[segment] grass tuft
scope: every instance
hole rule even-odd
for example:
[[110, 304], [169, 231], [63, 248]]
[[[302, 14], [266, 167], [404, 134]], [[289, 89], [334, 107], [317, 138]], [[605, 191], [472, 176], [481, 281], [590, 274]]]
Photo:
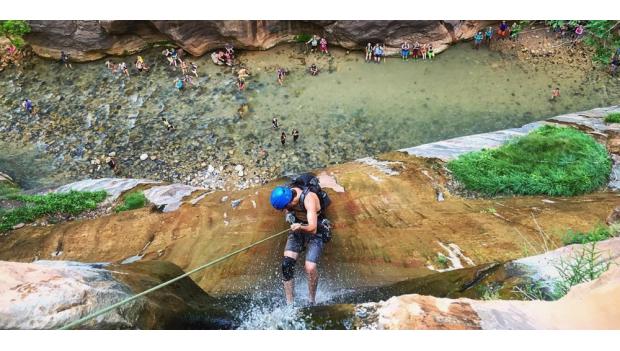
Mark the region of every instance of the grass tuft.
[[616, 112], [617, 113], [611, 113], [605, 116], [604, 121], [606, 123], [620, 123], [620, 113]]
[[77, 215], [85, 211], [96, 209], [98, 204], [104, 200], [107, 196], [106, 191], [90, 192], [85, 192], [73, 191], [66, 193], [52, 193], [41, 195], [7, 194], [3, 196], [7, 199], [21, 201], [23, 206], [0, 212], [0, 233], [9, 230], [14, 226], [21, 223], [27, 223], [32, 222], [38, 218], [48, 215]]
[[119, 212], [137, 209], [146, 206], [147, 200], [143, 192], [139, 191], [135, 192], [130, 192], [124, 197], [124, 201], [122, 205], [118, 206], [115, 210], [117, 213]]
[[478, 192], [486, 196], [507, 195], [533, 195], [572, 196], [591, 192], [606, 184], [611, 170], [611, 160], [604, 146], [596, 142], [591, 136], [572, 128], [557, 127], [546, 125], [523, 137], [517, 138], [498, 148], [464, 154], [457, 159], [449, 162], [447, 166], [457, 180], [463, 184], [466, 189]]

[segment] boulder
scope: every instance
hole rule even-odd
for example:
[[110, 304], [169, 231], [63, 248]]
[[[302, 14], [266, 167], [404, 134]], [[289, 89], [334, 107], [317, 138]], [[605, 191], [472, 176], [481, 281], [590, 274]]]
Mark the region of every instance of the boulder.
[[[93, 264], [64, 261], [38, 261], [31, 263], [23, 263], [0, 261], [0, 314], [0, 329], [57, 329], [85, 316], [182, 274], [183, 270], [172, 264], [164, 261], [136, 262], [128, 265], [108, 264]], [[193, 328], [228, 329], [234, 327], [231, 316], [216, 306], [214, 300], [203, 291], [189, 278], [185, 278], [175, 283], [133, 301], [85, 323], [77, 328], [82, 329], [176, 329]]]

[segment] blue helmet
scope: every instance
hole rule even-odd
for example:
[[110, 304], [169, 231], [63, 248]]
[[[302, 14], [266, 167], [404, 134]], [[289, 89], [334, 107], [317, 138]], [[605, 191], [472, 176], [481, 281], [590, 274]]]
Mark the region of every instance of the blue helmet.
[[278, 186], [272, 191], [270, 199], [271, 204], [275, 209], [282, 210], [291, 202], [293, 198], [293, 194], [291, 189], [287, 187], [283, 186]]

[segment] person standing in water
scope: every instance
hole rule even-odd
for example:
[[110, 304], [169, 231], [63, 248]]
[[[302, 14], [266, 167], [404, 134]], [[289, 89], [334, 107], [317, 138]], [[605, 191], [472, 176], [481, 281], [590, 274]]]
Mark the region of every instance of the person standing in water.
[[22, 103], [22, 107], [29, 113], [27, 114], [32, 114], [33, 112], [33, 105], [31, 100], [29, 99], [24, 99]]
[[280, 139], [282, 146], [284, 146], [286, 142], [286, 133], [283, 131], [281, 134]]
[[277, 71], [277, 81], [282, 87], [284, 79], [286, 74], [286, 70], [283, 68], [278, 68]]
[[297, 259], [302, 251], [306, 251], [304, 266], [308, 281], [308, 302], [313, 305], [315, 302], [319, 276], [318, 269], [318, 263], [324, 248], [331, 238], [331, 224], [325, 214], [325, 209], [332, 203], [326, 192], [321, 189], [319, 179], [313, 174], [307, 173], [299, 176], [289, 185], [276, 187], [272, 192], [270, 198], [271, 205], [277, 210], [285, 212], [285, 221], [290, 224], [290, 231], [285, 245], [281, 267], [282, 271], [285, 296], [287, 304], [292, 304], [294, 300], [294, 276]]
[[365, 62], [370, 62], [372, 61], [373, 53], [373, 48], [371, 43], [369, 42], [366, 47], [365, 52]]
[[190, 65], [191, 73], [195, 75], [196, 78], [198, 78], [198, 75], [197, 70], [198, 66], [194, 63], [190, 61]]
[[559, 87], [556, 87], [556, 88], [552, 90], [551, 101], [555, 101], [556, 99], [560, 97], [560, 91]]
[[299, 131], [297, 129], [293, 129], [292, 134], [294, 143], [296, 143], [299, 137]]
[[483, 36], [482, 32], [478, 32], [474, 37], [474, 47], [475, 49], [479, 49], [481, 45], [483, 40]]
[[272, 126], [274, 130], [278, 129], [279, 128], [278, 121], [277, 117], [273, 117], [272, 120]]
[[490, 47], [491, 41], [492, 41], [493, 31], [493, 27], [490, 26], [486, 28], [485, 35], [485, 40], [486, 44]]

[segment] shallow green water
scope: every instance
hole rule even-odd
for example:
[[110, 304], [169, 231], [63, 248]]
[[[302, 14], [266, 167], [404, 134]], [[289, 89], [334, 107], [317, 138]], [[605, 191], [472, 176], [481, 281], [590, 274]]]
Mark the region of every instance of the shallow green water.
[[[130, 79], [108, 71], [102, 61], [75, 65], [71, 71], [57, 63], [36, 58], [20, 73], [14, 69], [0, 73], [0, 141], [3, 151], [0, 160], [0, 169], [17, 177], [25, 186], [32, 187], [92, 177], [112, 176], [112, 172], [104, 165], [93, 165], [90, 160], [114, 151], [119, 159], [123, 176], [152, 178], [203, 185], [213, 185], [223, 178], [233, 179], [243, 186], [279, 175], [342, 162], [382, 152], [458, 136], [518, 126], [558, 114], [620, 103], [619, 83], [598, 72], [572, 71], [560, 65], [535, 66], [486, 50], [474, 51], [468, 43], [453, 47], [430, 62], [403, 62], [397, 58], [389, 58], [386, 64], [365, 63], [361, 54], [335, 51], [332, 58], [303, 54], [294, 46], [284, 46], [264, 52], [243, 52], [239, 58], [253, 74], [245, 91], [238, 92], [231, 69], [213, 65], [209, 56], [193, 60], [199, 64], [198, 86], [179, 92], [172, 83], [180, 71], [172, 71], [156, 49], [141, 54], [154, 68], [146, 75], [132, 71]], [[20, 157], [25, 147], [34, 158], [46, 160], [57, 174], [52, 177]], [[29, 97], [40, 110], [37, 116], [27, 116], [18, 108], [22, 97]], [[281, 88], [276, 82], [275, 69], [280, 65], [292, 71]], [[307, 75], [304, 70], [313, 61], [323, 70], [317, 78]], [[244, 102], [250, 105], [250, 115], [240, 119], [236, 111]], [[551, 88], [560, 87], [562, 95], [559, 101], [549, 102]], [[168, 132], [161, 121], [162, 115], [175, 125], [176, 131]], [[291, 128], [299, 129], [301, 136], [297, 145], [292, 145]], [[275, 132], [271, 127], [271, 119], [278, 115], [282, 128]], [[279, 137], [282, 130], [288, 133], [287, 146], [281, 147]], [[237, 163], [246, 167], [242, 178], [232, 170]], [[142, 152], [157, 156], [156, 160], [139, 161]], [[259, 157], [260, 145], [269, 153], [264, 160]], [[133, 63], [134, 56], [112, 61]], [[205, 172], [209, 164], [214, 166], [215, 172]]]

